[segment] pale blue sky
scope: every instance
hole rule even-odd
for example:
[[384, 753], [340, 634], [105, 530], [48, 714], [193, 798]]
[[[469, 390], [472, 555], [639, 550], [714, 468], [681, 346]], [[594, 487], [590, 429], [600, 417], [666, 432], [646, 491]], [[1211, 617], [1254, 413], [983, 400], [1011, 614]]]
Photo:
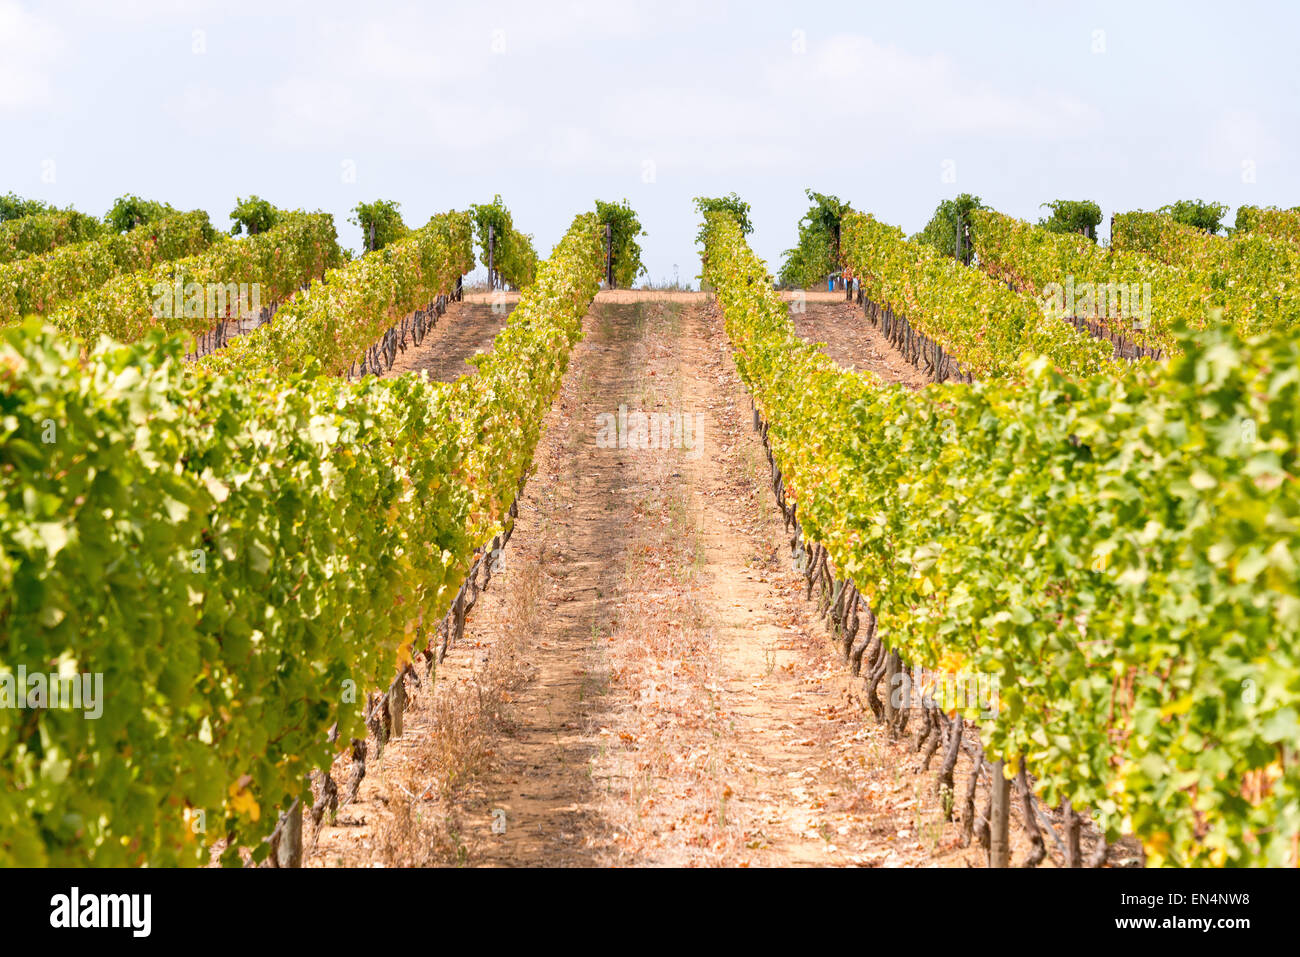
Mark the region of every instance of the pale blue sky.
[[545, 256], [575, 212], [601, 199], [630, 199], [648, 230], [644, 258], [655, 279], [697, 273], [692, 196], [736, 190], [754, 205], [754, 247], [775, 269], [805, 207], [803, 187], [834, 193], [912, 232], [922, 226], [940, 198], [968, 190], [1013, 216], [1035, 217], [1040, 203], [1057, 198], [1091, 198], [1108, 214], [1188, 198], [1292, 206], [1300, 203], [1300, 70], [1295, 49], [1300, 7], [1291, 3], [1019, 2], [953, 3], [640, 3], [606, 0], [559, 3], [208, 2], [0, 0], [0, 193], [10, 190], [99, 213], [125, 191], [207, 210], [223, 228], [236, 196], [257, 193], [280, 205], [332, 211], [345, 246], [360, 247], [360, 233], [345, 220], [358, 200], [397, 199], [408, 223], [500, 193]]

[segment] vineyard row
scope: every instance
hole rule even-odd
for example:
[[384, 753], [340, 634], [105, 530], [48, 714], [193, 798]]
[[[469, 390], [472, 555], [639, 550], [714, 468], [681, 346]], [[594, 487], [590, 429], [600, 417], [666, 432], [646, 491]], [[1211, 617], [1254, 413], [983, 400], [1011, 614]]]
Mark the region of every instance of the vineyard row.
[[[442, 247], [455, 223], [431, 230], [408, 250], [383, 251], [335, 272], [282, 307], [276, 321], [197, 364], [185, 364], [180, 341], [152, 339], [122, 346], [106, 339], [83, 355], [82, 344], [34, 321], [0, 338], [6, 487], [23, 491], [0, 500], [0, 605], [12, 663], [36, 672], [110, 675], [95, 721], [66, 709], [0, 709], [0, 863], [10, 864], [203, 865], [221, 839], [224, 861], [237, 862], [242, 846], [263, 859], [280, 810], [308, 800], [310, 771], [328, 768], [338, 748], [365, 736], [367, 688], [389, 689], [418, 653], [437, 654], [438, 625], [474, 592], [464, 586], [485, 548], [509, 533], [516, 496], [602, 270], [601, 232], [594, 214], [580, 215], [527, 289], [491, 351], [476, 359], [477, 373], [443, 385], [416, 376], [350, 381], [338, 376], [371, 342], [372, 327], [346, 327], [361, 301], [397, 302], [403, 268]], [[311, 347], [316, 361], [292, 366]]]
[[1290, 689], [1300, 671], [1300, 497], [1296, 486], [1300, 349], [1280, 335], [1245, 343], [1223, 327], [1176, 341], [1183, 353], [1168, 365], [1110, 365], [1094, 375], [1063, 375], [1041, 356], [1006, 377], [929, 387], [918, 392], [883, 386], [868, 374], [845, 372], [796, 335], [786, 309], [731, 218], [715, 214], [706, 223], [705, 277], [717, 291], [741, 376], [751, 393], [781, 478], [781, 499], [804, 547], [843, 583], [835, 597], [838, 619], [858, 629], [845, 648], [873, 691], [891, 665], [998, 678], [1001, 704], [991, 718], [965, 708], [944, 708], [950, 717], [979, 722], [977, 745], [990, 763], [1027, 782], [1046, 805], [1092, 816], [1109, 840], [1134, 833], [1153, 863], [1295, 863], [1300, 821], [1300, 729]]

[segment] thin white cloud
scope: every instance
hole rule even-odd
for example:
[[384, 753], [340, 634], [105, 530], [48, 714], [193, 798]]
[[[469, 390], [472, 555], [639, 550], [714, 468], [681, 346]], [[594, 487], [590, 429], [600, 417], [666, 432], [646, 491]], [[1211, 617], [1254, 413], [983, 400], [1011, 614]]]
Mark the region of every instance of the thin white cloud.
[[[616, 102], [610, 110], [600, 105], [611, 80], [620, 79], [616, 70], [603, 81], [591, 70], [590, 51], [615, 49], [632, 38], [638, 51], [653, 37], [682, 29], [682, 15], [698, 26], [713, 15], [646, 5], [624, 0], [576, 0], [558, 6], [516, 3], [435, 11], [418, 5], [366, 10], [352, 20], [326, 15], [305, 22], [284, 49], [277, 74], [267, 78], [267, 89], [254, 92], [261, 112], [269, 108], [270, 141], [278, 146], [339, 151], [345, 156], [374, 144], [396, 149], [436, 149], [441, 157], [465, 160], [485, 147], [511, 148], [502, 158], [566, 168], [616, 168], [645, 159], [644, 135], [624, 135], [619, 124], [626, 111]], [[686, 160], [695, 152], [654, 133], [664, 158]], [[672, 109], [691, 110], [689, 91], [674, 90]], [[722, 102], [733, 117], [738, 107]]]
[[839, 34], [811, 47], [806, 56], [793, 56], [770, 66], [768, 80], [772, 91], [791, 103], [827, 103], [840, 121], [847, 117], [888, 121], [890, 131], [898, 135], [999, 134], [1082, 136], [1100, 129], [1102, 121], [1099, 111], [1076, 98], [1041, 90], [1030, 93], [998, 91], [975, 77], [963, 75], [949, 59], [938, 55], [916, 55], [863, 35]]
[[557, 115], [591, 118], [533, 134], [538, 142], [529, 157], [556, 167], [633, 168], [650, 159], [668, 176], [676, 169], [689, 174], [767, 172], [854, 165], [866, 153], [887, 143], [912, 144], [957, 136], [1022, 136], [1077, 142], [1101, 129], [1101, 113], [1079, 99], [1043, 90], [1003, 92], [967, 77], [946, 57], [915, 55], [859, 35], [841, 34], [810, 46], [807, 54], [790, 53], [758, 64], [721, 57], [670, 83], [613, 85], [602, 95], [595, 110], [560, 101]]
[[1253, 111], [1229, 111], [1218, 117], [1206, 131], [1206, 152], [1210, 167], [1217, 170], [1233, 172], [1241, 170], [1243, 163], [1251, 163], [1258, 167], [1280, 163], [1284, 152], [1280, 137]]
[[59, 30], [49, 22], [29, 12], [15, 0], [0, 0], [0, 110], [16, 110], [47, 106], [52, 97], [51, 73], [63, 48], [63, 41]]

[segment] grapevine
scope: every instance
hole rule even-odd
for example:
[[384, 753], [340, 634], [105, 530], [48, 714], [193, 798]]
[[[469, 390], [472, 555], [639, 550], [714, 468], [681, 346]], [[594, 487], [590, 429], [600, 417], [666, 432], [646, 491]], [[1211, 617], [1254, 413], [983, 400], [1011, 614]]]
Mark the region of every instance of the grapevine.
[[1083, 377], [1061, 375], [1045, 357], [1024, 360], [1016, 377], [910, 391], [882, 386], [867, 374], [845, 372], [795, 335], [786, 309], [731, 220], [711, 216], [706, 224], [706, 278], [715, 286], [742, 378], [750, 390], [781, 473], [797, 490], [801, 528], [868, 603], [883, 647], [927, 668], [958, 663], [1001, 679], [1001, 708], [979, 726], [988, 757], [1029, 771], [1043, 800], [1089, 809], [1111, 838], [1130, 831], [1142, 839], [1151, 863], [1295, 864], [1293, 841], [1300, 830], [1296, 715], [1287, 689], [1300, 671], [1300, 501], [1296, 486], [1300, 348], [1279, 336], [1240, 342], [1222, 325], [1178, 340], [1182, 355], [1167, 368], [1144, 363]]

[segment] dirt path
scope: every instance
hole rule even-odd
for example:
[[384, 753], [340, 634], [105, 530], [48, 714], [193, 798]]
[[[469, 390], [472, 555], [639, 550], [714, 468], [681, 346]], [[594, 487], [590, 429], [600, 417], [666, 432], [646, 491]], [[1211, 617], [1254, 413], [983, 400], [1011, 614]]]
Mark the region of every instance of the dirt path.
[[449, 304], [448, 309], [418, 346], [408, 343], [386, 375], [390, 377], [417, 370], [426, 370], [430, 378], [439, 381], [450, 381], [474, 369], [463, 360], [478, 353], [489, 350], [497, 334], [504, 326], [518, 299], [518, 293], [485, 294], [466, 294], [463, 301]]
[[[715, 306], [700, 294], [636, 299], [623, 294], [598, 297], [547, 423], [501, 573], [473, 611], [464, 639], [439, 669], [436, 689], [415, 688], [404, 737], [392, 742], [363, 783], [358, 798], [318, 835], [310, 864], [629, 865], [979, 865], [982, 851], [957, 847], [957, 825], [944, 822], [932, 774], [916, 773], [917, 755], [874, 723], [805, 593], [766, 481], [767, 465]], [[812, 302], [797, 321], [803, 332], [909, 386], [914, 372], [862, 318], [852, 327], [847, 304]], [[625, 437], [638, 436], [638, 412], [657, 414], [671, 427], [661, 448], [619, 447], [610, 423], [626, 421]], [[965, 758], [955, 778], [959, 794], [965, 786]]]
[[899, 353], [865, 315], [859, 306], [845, 301], [841, 292], [829, 296], [820, 293], [817, 299], [809, 298], [803, 305], [803, 311], [792, 304], [792, 317], [797, 333], [805, 340], [824, 344], [822, 351], [844, 368], [870, 371], [885, 381], [902, 384], [912, 388], [919, 388], [931, 381]]
[[635, 453], [639, 474], [638, 520], [629, 532], [634, 560], [625, 576], [609, 650], [612, 682], [595, 777], [605, 785], [601, 816], [614, 823], [617, 852], [608, 859], [622, 864], [749, 865], [920, 864], [948, 851], [940, 845], [939, 809], [923, 780], [900, 772], [909, 762], [903, 751], [863, 717], [854, 686], [804, 599], [802, 579], [790, 564], [779, 519], [764, 484], [766, 461], [750, 423], [750, 404], [737, 379], [720, 318], [710, 305], [660, 310], [646, 328], [648, 363], [642, 374], [642, 406], [694, 415], [694, 447]]

